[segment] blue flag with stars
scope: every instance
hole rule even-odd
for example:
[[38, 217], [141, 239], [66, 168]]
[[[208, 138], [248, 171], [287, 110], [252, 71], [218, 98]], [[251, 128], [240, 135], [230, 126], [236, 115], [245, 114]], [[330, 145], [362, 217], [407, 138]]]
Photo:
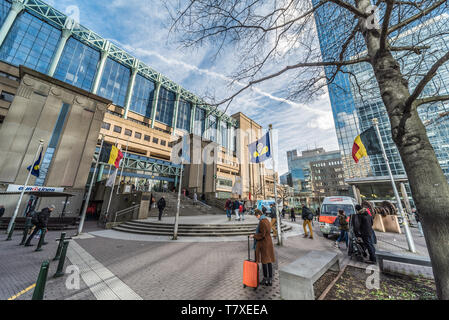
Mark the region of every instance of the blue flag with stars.
[[[31, 174], [34, 176], [39, 177], [40, 173], [40, 165], [42, 154], [42, 149], [41, 151], [38, 160], [35, 162], [32, 168]], [[28, 172], [31, 168], [31, 166], [30, 166], [27, 168]]]
[[271, 156], [270, 136], [268, 131], [267, 134], [257, 141], [249, 145], [248, 145], [250, 156], [250, 162], [253, 163], [260, 163], [265, 161], [272, 157]]

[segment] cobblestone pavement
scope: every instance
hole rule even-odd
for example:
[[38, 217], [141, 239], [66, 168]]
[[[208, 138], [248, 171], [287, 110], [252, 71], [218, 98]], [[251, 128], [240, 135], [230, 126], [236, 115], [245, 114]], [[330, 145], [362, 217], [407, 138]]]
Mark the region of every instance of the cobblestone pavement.
[[[349, 263], [364, 268], [368, 265], [349, 261], [345, 249], [335, 249], [333, 239], [325, 239], [319, 231], [318, 223], [314, 222], [315, 240], [305, 239], [300, 236], [292, 236], [286, 239], [283, 247], [275, 246], [276, 258], [273, 287], [261, 287], [257, 290], [242, 287], [242, 265], [247, 256], [247, 239], [231, 242], [157, 242], [106, 238], [90, 233], [74, 241], [100, 264], [143, 299], [177, 299], [181, 300], [186, 299], [200, 300], [204, 299], [233, 300], [260, 299], [264, 300], [280, 299], [279, 276], [279, 268], [299, 258], [310, 250], [326, 250], [338, 252], [342, 266]], [[52, 259], [55, 253], [57, 244], [54, 240], [61, 232], [50, 232], [47, 236], [48, 244], [43, 252], [35, 253], [33, 248], [24, 248], [17, 245], [21, 237], [17, 234], [11, 242], [0, 241], [0, 299], [7, 299], [31, 285], [36, 281], [40, 265], [44, 259]], [[79, 281], [81, 286], [79, 290], [68, 290], [65, 285], [68, 275], [56, 279], [52, 278], [58, 263], [52, 261], [45, 292], [45, 299], [96, 299], [83, 280]], [[404, 235], [378, 234], [378, 250], [388, 250], [398, 252], [406, 252], [407, 246]], [[425, 247], [425, 243], [416, 230], [412, 229], [417, 248]], [[95, 231], [100, 230], [91, 222], [86, 224], [86, 231]], [[31, 299], [33, 289], [16, 299]], [[299, 218], [296, 224], [298, 230], [302, 222]], [[423, 254], [424, 250], [418, 249], [419, 254]], [[67, 259], [66, 266], [72, 263]]]

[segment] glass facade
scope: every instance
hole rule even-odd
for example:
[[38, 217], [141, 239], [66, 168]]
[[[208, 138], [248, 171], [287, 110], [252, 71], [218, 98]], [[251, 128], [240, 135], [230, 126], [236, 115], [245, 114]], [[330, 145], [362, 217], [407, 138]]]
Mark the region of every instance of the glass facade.
[[205, 125], [206, 111], [203, 109], [198, 107], [196, 108], [195, 117], [194, 134], [202, 137], [205, 131]]
[[133, 93], [131, 101], [130, 110], [137, 113], [149, 118], [151, 117], [152, 105], [154, 98], [154, 94], [155, 86], [154, 82], [153, 82], [138, 74], [136, 76]]
[[108, 58], [106, 62], [100, 85], [98, 92], [99, 95], [112, 101], [116, 105], [122, 107], [124, 106], [127, 89], [130, 78], [130, 69], [113, 60]]
[[9, 2], [5, 1], [1, 1], [0, 4], [0, 25], [4, 25], [3, 24], [5, 20], [8, 15], [9, 11], [11, 7], [11, 5]]
[[207, 129], [209, 133], [209, 140], [213, 141], [214, 142], [218, 142], [217, 139], [217, 119], [215, 116], [211, 115], [210, 115], [208, 119], [209, 120], [209, 124]]
[[228, 147], [228, 124], [225, 122], [221, 121], [220, 124], [221, 144], [225, 149], [228, 149], [229, 145]]
[[17, 17], [0, 50], [0, 59], [16, 66], [22, 65], [43, 73], [47, 73], [49, 67], [61, 35], [61, 31], [55, 28], [24, 11]]
[[96, 72], [97, 67], [100, 57], [100, 52], [88, 46], [73, 38], [69, 38], [66, 44], [54, 75], [55, 78], [75, 86], [83, 89], [87, 91], [91, 91], [92, 85]]
[[188, 132], [190, 131], [190, 123], [191, 107], [191, 103], [188, 102], [181, 99], [180, 98], [178, 109], [177, 119], [176, 128], [184, 130]]
[[158, 101], [155, 120], [167, 125], [171, 126], [173, 117], [174, 107], [176, 96], [174, 92], [168, 90], [162, 86], [160, 88]]

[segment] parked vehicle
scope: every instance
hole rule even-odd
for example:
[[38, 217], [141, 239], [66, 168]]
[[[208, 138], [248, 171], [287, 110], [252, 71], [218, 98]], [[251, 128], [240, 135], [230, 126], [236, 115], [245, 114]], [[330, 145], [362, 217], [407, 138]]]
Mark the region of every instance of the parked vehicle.
[[337, 217], [339, 209], [343, 210], [348, 217], [349, 222], [349, 216], [356, 213], [355, 206], [357, 202], [354, 198], [345, 196], [333, 196], [324, 198], [321, 208], [320, 216], [319, 220], [320, 226], [320, 230], [326, 238], [330, 235], [336, 235], [340, 234]]

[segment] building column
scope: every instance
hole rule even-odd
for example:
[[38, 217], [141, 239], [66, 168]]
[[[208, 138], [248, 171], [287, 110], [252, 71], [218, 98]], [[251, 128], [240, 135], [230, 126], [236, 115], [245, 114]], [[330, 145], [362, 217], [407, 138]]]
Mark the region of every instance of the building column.
[[127, 119], [128, 112], [130, 107], [132, 97], [136, 78], [138, 69], [137, 68], [138, 60], [135, 60], [134, 66], [133, 67], [131, 71], [130, 79], [128, 85], [127, 91], [125, 99], [124, 112], [124, 119]]
[[106, 42], [105, 48], [101, 52], [101, 57], [96, 73], [94, 80], [92, 89], [92, 93], [97, 94], [103, 73], [104, 69], [108, 56], [108, 54], [109, 42]]
[[204, 139], [209, 139], [209, 130], [210, 132], [209, 124], [209, 120], [210, 112], [206, 111], [205, 124], [205, 128]]
[[410, 204], [408, 195], [406, 190], [405, 185], [402, 181], [400, 184], [400, 187], [402, 195], [405, 205], [407, 213], [411, 213], [411, 206]]
[[218, 145], [222, 145], [221, 138], [221, 126], [220, 128], [221, 123], [221, 119], [218, 117], [217, 116], [216, 121], [217, 131], [216, 129], [217, 143]]
[[176, 94], [176, 98], [175, 102], [173, 115], [172, 122], [172, 135], [175, 135], [175, 132], [177, 124], [178, 113], [179, 109], [180, 94], [178, 91]]
[[156, 113], [156, 111], [158, 103], [158, 99], [161, 83], [162, 82], [155, 82], [156, 86], [154, 91], [152, 107], [151, 116], [151, 128], [154, 128]]
[[15, 20], [19, 14], [21, 12], [25, 9], [25, 5], [23, 4], [23, 0], [22, 1], [18, 0], [13, 0], [11, 8], [7, 17], [0, 30], [0, 46], [2, 45], [8, 34]]
[[196, 104], [192, 104], [191, 116], [190, 121], [190, 133], [194, 133], [195, 121], [196, 108]]
[[48, 73], [47, 74], [48, 76], [53, 77], [61, 57], [65, 46], [72, 33], [70, 29], [64, 29], [66, 28], [62, 29], [61, 37], [59, 41], [58, 46], [54, 55], [51, 62]]
[[357, 202], [357, 203], [361, 205], [361, 203], [362, 203], [359, 189], [354, 185], [352, 186], [353, 190], [353, 193], [355, 198]]

